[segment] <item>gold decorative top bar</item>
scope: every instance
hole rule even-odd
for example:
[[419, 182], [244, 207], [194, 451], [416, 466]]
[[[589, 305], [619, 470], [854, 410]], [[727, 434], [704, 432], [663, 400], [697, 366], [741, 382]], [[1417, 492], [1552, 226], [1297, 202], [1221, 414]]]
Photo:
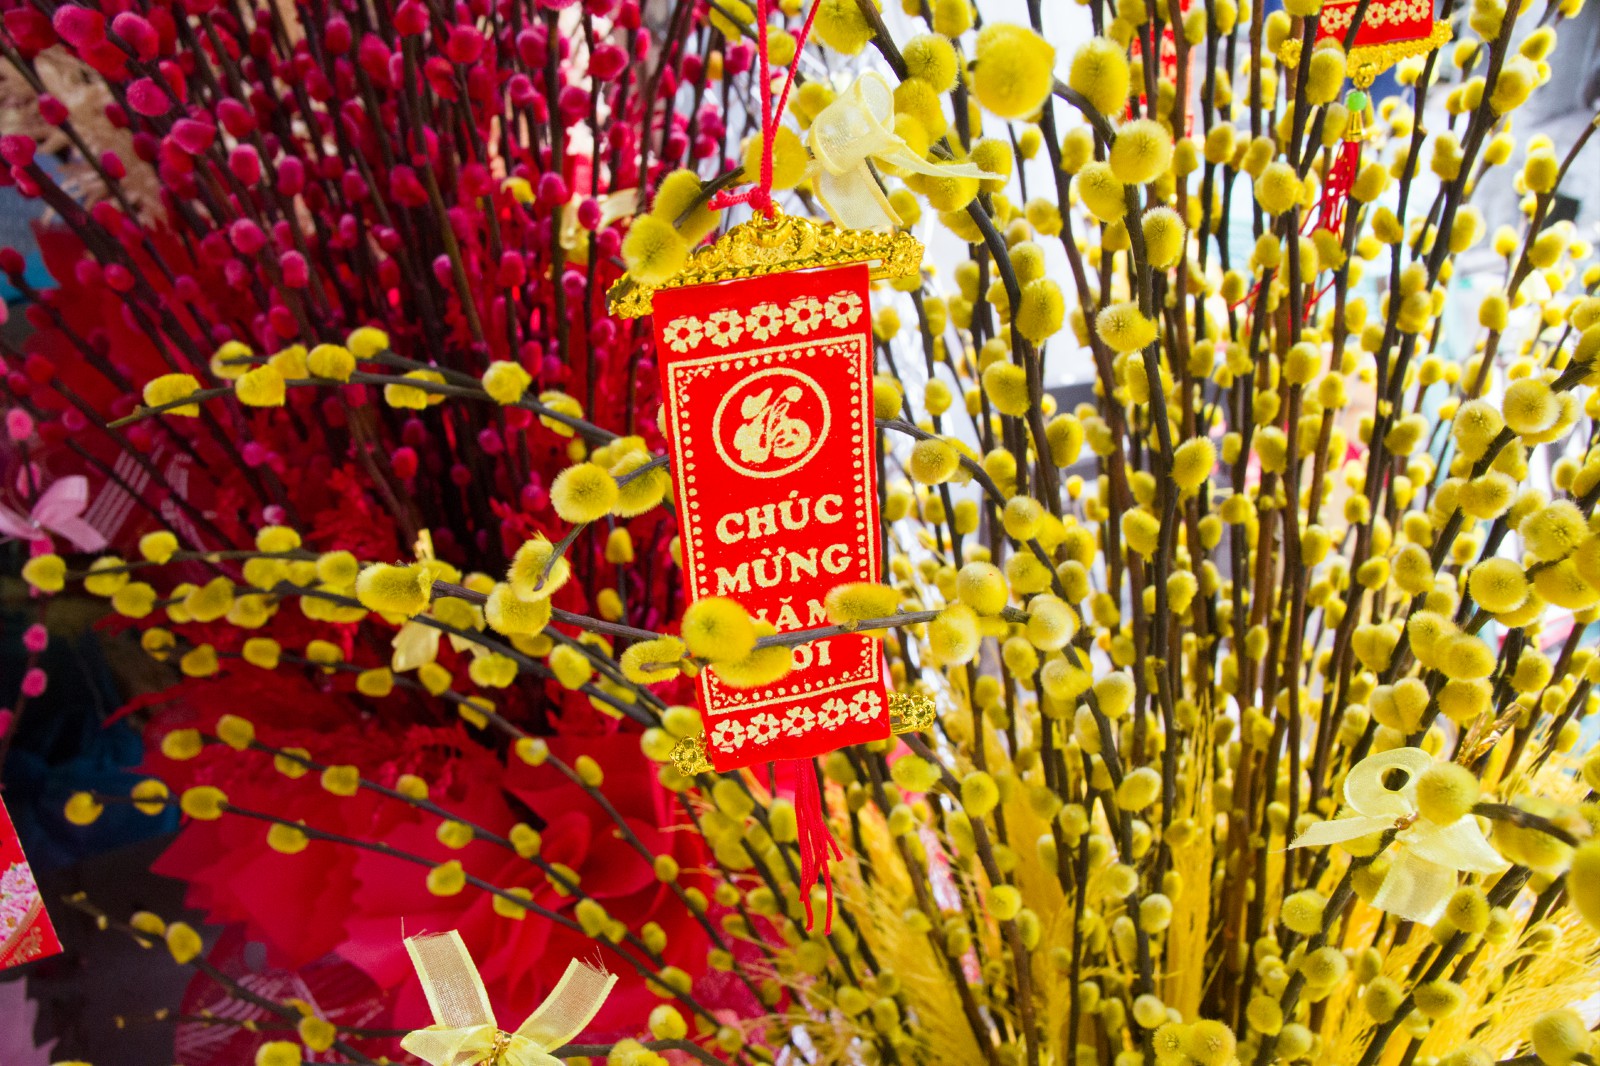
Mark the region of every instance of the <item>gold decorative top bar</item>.
[[[936, 716], [936, 705], [933, 697], [924, 694], [892, 692], [888, 694], [891, 731], [894, 735], [925, 731], [933, 726]], [[670, 757], [676, 769], [686, 777], [708, 772], [712, 769], [705, 745], [705, 733], [703, 731], [681, 739], [673, 748]]]
[[714, 244], [692, 251], [683, 270], [666, 282], [653, 286], [644, 285], [625, 274], [607, 292], [612, 313], [625, 318], [636, 318], [651, 314], [654, 291], [748, 278], [784, 272], [867, 262], [872, 264], [871, 277], [875, 280], [913, 277], [921, 268], [923, 244], [907, 233], [841, 229], [831, 224], [778, 213], [769, 219], [758, 216], [727, 231]]

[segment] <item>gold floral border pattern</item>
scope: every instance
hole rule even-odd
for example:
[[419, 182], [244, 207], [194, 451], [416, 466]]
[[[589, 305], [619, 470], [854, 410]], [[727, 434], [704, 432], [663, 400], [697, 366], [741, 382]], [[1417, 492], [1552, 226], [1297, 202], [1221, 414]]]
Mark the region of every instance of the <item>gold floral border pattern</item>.
[[801, 270], [865, 262], [873, 264], [870, 274], [873, 280], [913, 277], [921, 268], [923, 244], [907, 233], [840, 229], [836, 226], [780, 213], [769, 219], [758, 217], [733, 227], [713, 244], [693, 251], [683, 270], [669, 280], [657, 285], [644, 285], [626, 274], [607, 291], [611, 313], [624, 318], [636, 318], [651, 314], [655, 291]]
[[[1352, 83], [1360, 89], [1367, 89], [1378, 76], [1399, 62], [1412, 56], [1425, 54], [1449, 43], [1453, 37], [1453, 30], [1448, 22], [1436, 20], [1430, 33], [1426, 36], [1409, 40], [1357, 46], [1351, 50], [1347, 58], [1347, 69]], [[1278, 51], [1279, 60], [1290, 68], [1298, 65], [1302, 43], [1297, 37], [1284, 40]]]
[[661, 330], [664, 343], [673, 351], [682, 354], [699, 347], [706, 340], [718, 348], [727, 348], [748, 333], [757, 341], [765, 342], [788, 330], [803, 338], [820, 328], [825, 320], [839, 330], [855, 325], [863, 313], [863, 300], [857, 292], [842, 290], [824, 299], [811, 296], [795, 297], [786, 307], [767, 301], [757, 304], [746, 313], [733, 309], [711, 312], [705, 317], [687, 315], [675, 317]]
[[42, 910], [42, 900], [36, 896], [31, 902], [19, 926], [0, 946], [0, 967], [8, 967], [29, 961], [42, 953], [43, 935], [39, 927], [39, 920]]
[[[935, 719], [936, 706], [933, 697], [924, 694], [892, 692], [888, 696], [891, 730], [894, 735], [926, 731]], [[707, 752], [707, 738], [705, 732], [701, 731], [680, 740], [671, 751], [671, 760], [679, 773], [689, 777], [713, 770]]]

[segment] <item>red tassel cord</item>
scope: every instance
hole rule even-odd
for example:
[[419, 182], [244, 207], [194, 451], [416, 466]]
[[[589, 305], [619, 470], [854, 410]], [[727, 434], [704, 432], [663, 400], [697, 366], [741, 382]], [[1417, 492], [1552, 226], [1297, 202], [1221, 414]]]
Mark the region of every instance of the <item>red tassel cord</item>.
[[830, 861], [842, 859], [843, 855], [829, 828], [823, 798], [818, 786], [816, 769], [812, 759], [791, 762], [795, 778], [793, 799], [797, 822], [797, 841], [801, 862], [799, 890], [805, 908], [808, 932], [815, 926], [810, 891], [820, 878], [825, 887], [826, 903], [824, 934], [831, 934], [834, 898], [830, 866]]
[[775, 208], [771, 195], [774, 168], [773, 155], [776, 132], [782, 119], [804, 48], [815, 18], [820, 1], [814, 2], [796, 40], [795, 53], [780, 95], [774, 107], [771, 73], [767, 40], [770, 0], [756, 0], [755, 33], [759, 67], [763, 142], [759, 183], [737, 194], [724, 190], [714, 195], [708, 203], [712, 209], [721, 210], [737, 204], [747, 204], [757, 213], [770, 217]]
[[1344, 221], [1349, 195], [1359, 170], [1362, 151], [1361, 139], [1344, 139], [1328, 172], [1321, 200], [1315, 228], [1328, 230], [1342, 240]]
[[[1328, 171], [1314, 228], [1328, 230], [1342, 246], [1344, 239], [1344, 227], [1350, 193], [1360, 170], [1363, 142], [1366, 130], [1365, 114], [1368, 104], [1367, 94], [1358, 88], [1347, 94], [1348, 124], [1343, 141]], [[1334, 285], [1330, 279], [1305, 305], [1301, 322], [1307, 322], [1322, 297]], [[1312, 228], [1308, 219], [1307, 229]]]

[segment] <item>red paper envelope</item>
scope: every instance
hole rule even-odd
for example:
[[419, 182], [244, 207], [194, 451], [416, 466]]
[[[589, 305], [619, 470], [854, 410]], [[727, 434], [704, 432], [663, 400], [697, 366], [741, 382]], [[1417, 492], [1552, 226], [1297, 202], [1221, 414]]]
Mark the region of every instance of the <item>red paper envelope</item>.
[[2, 802], [0, 802], [0, 970], [59, 953], [63, 949], [45, 910], [31, 870], [23, 855], [14, 827]]
[[[868, 266], [861, 264], [656, 291], [654, 315], [682, 534], [683, 560], [691, 599], [728, 596], [782, 632], [826, 625], [823, 597], [838, 584], [879, 580], [880, 555], [872, 416], [873, 356]], [[883, 656], [877, 640], [845, 634], [797, 647], [794, 672], [772, 685], [740, 690], [720, 682], [713, 667], [700, 674], [707, 753], [718, 771], [778, 760], [805, 758], [889, 735]]]

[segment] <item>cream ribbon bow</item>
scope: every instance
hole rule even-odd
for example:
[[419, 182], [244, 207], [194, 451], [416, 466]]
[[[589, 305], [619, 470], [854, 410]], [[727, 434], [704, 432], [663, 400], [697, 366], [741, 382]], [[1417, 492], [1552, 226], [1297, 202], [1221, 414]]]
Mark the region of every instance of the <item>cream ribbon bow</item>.
[[813, 159], [808, 171], [820, 202], [837, 226], [849, 229], [865, 229], [902, 223], [866, 164], [869, 157], [889, 166], [929, 176], [995, 179], [1002, 177], [971, 163], [934, 164], [916, 154], [894, 130], [894, 95], [883, 77], [875, 72], [862, 73], [851, 86], [817, 114], [806, 136]]
[[550, 1053], [571, 1041], [588, 1025], [603, 1004], [618, 977], [577, 960], [571, 961], [562, 979], [542, 1004], [512, 1033], [498, 1029], [481, 977], [457, 931], [406, 938], [405, 944], [422, 984], [436, 1024], [407, 1034], [400, 1046], [434, 1066], [565, 1066]]
[[1433, 925], [1443, 916], [1448, 900], [1457, 887], [1457, 872], [1495, 873], [1508, 865], [1488, 841], [1471, 813], [1445, 826], [1420, 817], [1415, 793], [1418, 777], [1435, 762], [1432, 756], [1418, 747], [1404, 747], [1369, 756], [1350, 769], [1343, 786], [1346, 804], [1355, 813], [1309, 826], [1289, 847], [1333, 845], [1401, 826], [1395, 838], [1396, 854], [1371, 905], [1412, 921]]

